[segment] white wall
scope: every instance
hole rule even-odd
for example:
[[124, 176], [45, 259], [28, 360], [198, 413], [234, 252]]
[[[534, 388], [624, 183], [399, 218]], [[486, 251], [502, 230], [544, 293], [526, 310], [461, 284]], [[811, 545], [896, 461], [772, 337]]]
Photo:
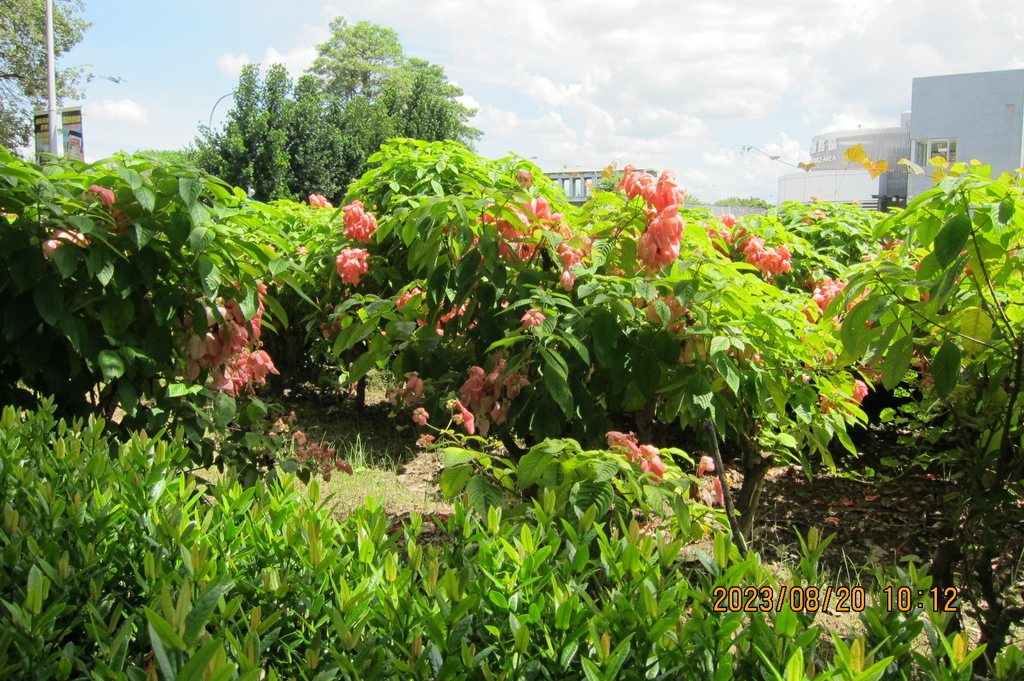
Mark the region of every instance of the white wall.
[[871, 196], [879, 194], [879, 179], [870, 177], [868, 172], [860, 168], [850, 168], [835, 170], [825, 169], [789, 174], [780, 177], [778, 183], [778, 200], [780, 204], [788, 201], [807, 202], [813, 196], [822, 201], [843, 202], [858, 201], [864, 203], [875, 201]]

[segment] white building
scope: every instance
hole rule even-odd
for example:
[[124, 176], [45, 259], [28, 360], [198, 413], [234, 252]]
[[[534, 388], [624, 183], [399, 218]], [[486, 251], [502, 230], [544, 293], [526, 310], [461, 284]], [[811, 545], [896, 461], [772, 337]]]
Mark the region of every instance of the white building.
[[[839, 132], [819, 135], [811, 140], [811, 169], [779, 177], [778, 202], [822, 200], [844, 203], [858, 203], [865, 207], [883, 210], [890, 206], [901, 206], [933, 185], [930, 175], [914, 175], [898, 161], [908, 159], [928, 170], [930, 158], [941, 156], [951, 162], [977, 160], [992, 165], [993, 176], [1024, 167], [1024, 69], [916, 78], [912, 82], [911, 111], [902, 115], [900, 127]], [[862, 145], [868, 157], [875, 161], [885, 160], [891, 170], [873, 178], [861, 165], [843, 159], [845, 151], [858, 144]]]

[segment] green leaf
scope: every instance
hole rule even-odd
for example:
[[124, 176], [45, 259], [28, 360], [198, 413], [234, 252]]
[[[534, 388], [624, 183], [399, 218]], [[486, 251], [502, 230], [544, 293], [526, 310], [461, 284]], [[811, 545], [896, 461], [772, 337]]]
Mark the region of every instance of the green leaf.
[[567, 418], [573, 418], [575, 411], [575, 407], [573, 397], [567, 381], [556, 371], [549, 368], [550, 365], [546, 365], [546, 369], [543, 374], [544, 382], [548, 392], [552, 398], [560, 407]]
[[787, 662], [785, 670], [785, 681], [803, 681], [805, 678], [805, 668], [803, 654], [801, 648], [797, 647]]
[[480, 454], [475, 451], [458, 447], [448, 447], [441, 451], [445, 468], [449, 468], [467, 463], [476, 459]]
[[185, 204], [187, 209], [191, 209], [198, 199], [202, 190], [202, 183], [198, 179], [191, 177], [178, 177], [178, 192]]
[[463, 492], [472, 474], [472, 467], [468, 465], [462, 465], [444, 469], [441, 473], [439, 480], [439, 486], [442, 493], [446, 498], [454, 498]]
[[210, 582], [193, 605], [185, 620], [185, 632], [182, 640], [190, 647], [194, 647], [198, 643], [208, 621], [222, 596], [234, 586], [227, 573], [223, 573]]
[[200, 225], [192, 229], [189, 236], [189, 241], [190, 247], [193, 252], [201, 252], [211, 244], [216, 237], [216, 232], [213, 228], [204, 225]]
[[470, 504], [478, 514], [486, 517], [488, 509], [492, 507], [501, 507], [503, 503], [503, 494], [502, 489], [481, 475], [471, 477], [468, 481], [466, 488]]
[[582, 658], [581, 660], [584, 673], [587, 681], [606, 681], [605, 677], [602, 675], [598, 666], [588, 658]]
[[204, 677], [204, 673], [211, 660], [222, 650], [222, 643], [217, 640], [210, 640], [198, 651], [192, 655], [188, 662], [184, 665], [176, 677], [174, 681], [202, 681]]
[[520, 490], [524, 489], [534, 484], [544, 473], [552, 459], [551, 454], [535, 447], [521, 457], [518, 464], [518, 486]]
[[1015, 213], [1016, 204], [1012, 197], [1009, 196], [1000, 202], [998, 212], [998, 221], [1004, 225], [1009, 223], [1012, 219]]
[[620, 362], [621, 358], [616, 356], [615, 350], [616, 340], [619, 333], [617, 320], [614, 314], [604, 308], [598, 308], [594, 313], [594, 317], [591, 329], [591, 336], [593, 340], [594, 353], [599, 363], [606, 367], [611, 367]]
[[937, 394], [941, 398], [947, 397], [956, 386], [959, 378], [961, 365], [961, 351], [955, 343], [947, 341], [936, 352], [931, 364], [931, 370]]
[[874, 333], [871, 329], [866, 328], [865, 324], [871, 316], [878, 302], [876, 298], [868, 298], [856, 304], [843, 320], [840, 332], [840, 338], [844, 347], [848, 353], [857, 359], [861, 358], [864, 354]]
[[908, 371], [912, 358], [914, 348], [912, 336], [906, 335], [895, 342], [886, 354], [882, 367], [882, 380], [885, 388], [892, 390], [900, 383]]
[[214, 420], [216, 425], [221, 428], [226, 428], [234, 419], [237, 412], [237, 406], [235, 401], [231, 396], [224, 393], [218, 393], [214, 400]]
[[983, 351], [987, 342], [992, 339], [993, 323], [991, 317], [982, 309], [978, 307], [971, 307], [964, 311], [960, 318], [960, 332], [974, 340], [964, 339], [964, 350], [973, 357]]
[[112, 350], [103, 350], [98, 353], [98, 363], [103, 375], [105, 381], [111, 381], [123, 375], [125, 368], [124, 362], [120, 354]]
[[207, 294], [212, 296], [217, 294], [221, 281], [221, 277], [220, 270], [212, 260], [203, 254], [198, 258], [196, 267], [201, 279], [204, 290]]
[[81, 248], [64, 246], [56, 249], [53, 254], [53, 260], [56, 265], [63, 279], [65, 279], [71, 276], [77, 268], [81, 252]]
[[113, 338], [118, 338], [127, 330], [134, 318], [134, 308], [130, 299], [115, 297], [110, 297], [102, 309], [101, 322], [105, 334]]
[[944, 268], [956, 260], [964, 248], [970, 235], [972, 226], [971, 218], [967, 214], [959, 213], [948, 219], [936, 236], [934, 243], [934, 253], [940, 267]]
[[[161, 643], [165, 646], [179, 650], [186, 650], [187, 647], [181, 637], [168, 621], [148, 607], [144, 607], [143, 610], [148, 623], [159, 639]], [[173, 674], [173, 671], [165, 670], [165, 673]]]
[[134, 189], [133, 192], [139, 204], [146, 210], [151, 212], [154, 210], [156, 202], [156, 195], [152, 187], [145, 185], [141, 185]]
[[63, 292], [56, 279], [48, 277], [38, 283], [33, 293], [33, 299], [40, 316], [46, 323], [53, 325], [58, 321], [63, 307]]
[[597, 508], [597, 517], [601, 517], [606, 514], [614, 500], [614, 490], [611, 483], [605, 482], [600, 483], [588, 480], [584, 480], [574, 486], [570, 494], [570, 503], [582, 513], [592, 506]]

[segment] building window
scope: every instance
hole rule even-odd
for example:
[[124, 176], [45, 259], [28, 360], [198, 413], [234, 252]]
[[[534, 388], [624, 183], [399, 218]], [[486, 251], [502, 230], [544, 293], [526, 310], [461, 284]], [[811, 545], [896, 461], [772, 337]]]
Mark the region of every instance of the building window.
[[956, 163], [956, 157], [957, 139], [934, 139], [932, 140], [919, 140], [915, 142], [915, 162], [921, 165], [927, 165], [932, 158], [940, 157], [951, 163]]

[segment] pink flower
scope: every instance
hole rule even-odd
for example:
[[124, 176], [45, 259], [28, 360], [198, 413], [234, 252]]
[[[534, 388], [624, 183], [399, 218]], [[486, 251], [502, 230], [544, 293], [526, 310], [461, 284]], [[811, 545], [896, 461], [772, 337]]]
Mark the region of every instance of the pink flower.
[[531, 187], [533, 183], [532, 173], [527, 170], [521, 170], [516, 173], [516, 179], [518, 183], [522, 188], [526, 189]]
[[656, 215], [639, 240], [637, 246], [637, 256], [648, 271], [658, 271], [669, 265], [679, 257], [681, 236], [684, 225], [683, 221], [679, 214], [678, 205], [670, 205]]
[[429, 413], [422, 407], [417, 407], [413, 412], [413, 421], [417, 424], [421, 426], [426, 426], [429, 418]]
[[624, 169], [623, 177], [615, 191], [621, 191], [626, 195], [628, 199], [632, 199], [642, 194], [644, 189], [655, 182], [654, 178], [650, 174], [640, 171], [639, 173], [633, 165], [627, 165]]
[[870, 391], [869, 387], [862, 379], [856, 379], [854, 385], [853, 396], [853, 400], [856, 404], [860, 405], [865, 397], [867, 396]]
[[638, 461], [641, 457], [641, 453], [635, 437], [632, 433], [625, 434], [618, 431], [611, 431], [606, 434], [609, 449], [616, 452], [623, 454], [631, 461]]
[[546, 317], [538, 308], [532, 308], [526, 312], [522, 318], [522, 325], [523, 329], [540, 326], [545, 321]]
[[665, 170], [661, 175], [656, 183], [647, 183], [641, 190], [643, 196], [658, 212], [663, 211], [670, 206], [683, 205], [685, 198], [685, 192], [678, 187], [675, 174], [671, 171]]
[[377, 223], [375, 218], [364, 211], [363, 203], [357, 200], [343, 207], [344, 215], [344, 221], [346, 228], [346, 236], [361, 243], [370, 243], [372, 233], [377, 229]]
[[454, 421], [463, 425], [469, 435], [475, 435], [475, 419], [474, 414], [467, 410], [460, 400], [456, 399], [455, 404], [460, 413], [453, 416]]
[[336, 264], [338, 273], [345, 283], [358, 284], [361, 276], [368, 271], [368, 264], [367, 260], [369, 255], [368, 251], [364, 249], [342, 249], [336, 257]]
[[323, 208], [333, 208], [333, 206], [323, 195], [315, 194], [310, 194], [308, 198], [309, 204], [312, 206]]
[[697, 477], [701, 477], [706, 473], [712, 473], [716, 471], [715, 464], [713, 458], [705, 455], [701, 457], [697, 469]]
[[89, 187], [88, 191], [92, 192], [97, 194], [101, 203], [105, 206], [111, 206], [115, 201], [115, 195], [113, 191], [95, 184], [94, 184]]
[[823, 279], [815, 288], [812, 297], [812, 301], [823, 311], [825, 311], [834, 298], [838, 296], [846, 286], [846, 282], [837, 282], [830, 279]]
[[421, 294], [422, 290], [418, 287], [414, 287], [401, 295], [395, 303], [396, 308], [401, 308], [408, 304], [409, 300], [415, 296]]
[[564, 290], [572, 292], [576, 278], [575, 273], [568, 269], [565, 269], [560, 276], [560, 284]]
[[[663, 461], [661, 460], [659, 455], [655, 454], [649, 458], [642, 459], [639, 464], [641, 469], [645, 472], [653, 474], [656, 479], [660, 481], [663, 477], [667, 469]], [[641, 448], [646, 447], [646, 445], [641, 447]]]
[[409, 372], [404, 374], [406, 380], [401, 395], [405, 404], [410, 405], [418, 401], [422, 393], [424, 385], [423, 380], [419, 377], [417, 372]]
[[735, 215], [728, 213], [720, 218], [722, 223], [728, 228], [730, 229], [735, 226], [738, 221]]
[[46, 241], [42, 244], [43, 253], [45, 258], [52, 259], [57, 248], [67, 243], [82, 247], [86, 245], [86, 238], [81, 232], [60, 230], [54, 236], [54, 238]]

